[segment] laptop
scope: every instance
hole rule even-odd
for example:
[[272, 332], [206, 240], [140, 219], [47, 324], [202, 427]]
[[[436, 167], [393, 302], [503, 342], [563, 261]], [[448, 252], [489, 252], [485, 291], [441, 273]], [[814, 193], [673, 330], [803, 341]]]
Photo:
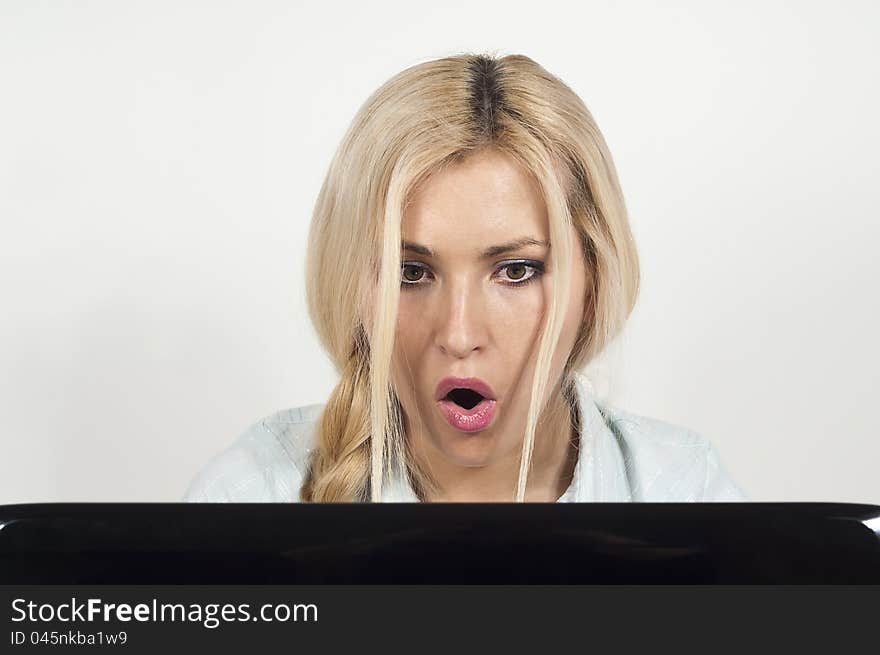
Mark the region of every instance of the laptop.
[[303, 584], [316, 585], [480, 584], [588, 585], [593, 584], [880, 584], [880, 506], [837, 503], [619, 503], [308, 504], [58, 503], [0, 506], [0, 584]]

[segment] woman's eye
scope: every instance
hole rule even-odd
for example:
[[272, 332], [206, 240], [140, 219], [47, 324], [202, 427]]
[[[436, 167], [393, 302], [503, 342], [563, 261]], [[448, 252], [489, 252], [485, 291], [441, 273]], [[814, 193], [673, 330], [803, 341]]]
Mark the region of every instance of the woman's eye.
[[534, 279], [541, 274], [542, 270], [541, 266], [536, 262], [533, 264], [522, 262], [514, 262], [505, 265], [499, 268], [499, 272], [504, 272], [503, 281], [513, 286], [521, 285]]
[[[543, 263], [536, 261], [512, 262], [504, 264], [497, 269], [496, 276], [501, 276], [501, 282], [509, 286], [521, 286], [539, 278], [543, 271]], [[401, 286], [406, 287], [424, 286], [432, 276], [431, 271], [424, 265], [413, 263], [403, 263], [401, 267]]]
[[425, 271], [424, 267], [408, 264], [404, 264], [402, 267], [402, 281], [404, 285], [412, 285], [419, 284], [425, 276]]

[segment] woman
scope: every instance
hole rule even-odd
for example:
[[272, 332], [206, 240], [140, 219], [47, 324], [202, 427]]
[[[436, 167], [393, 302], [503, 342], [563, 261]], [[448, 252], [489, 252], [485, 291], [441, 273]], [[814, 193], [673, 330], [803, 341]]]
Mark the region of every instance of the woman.
[[309, 310], [314, 326], [342, 378], [325, 404], [284, 410], [257, 423], [193, 479], [185, 499], [193, 501], [335, 502], [340, 501], [675, 501], [744, 500], [742, 493], [726, 475], [711, 444], [689, 430], [605, 407], [595, 400], [581, 371], [620, 332], [634, 305], [639, 285], [638, 260], [614, 166], [603, 138], [584, 103], [566, 85], [526, 56], [459, 55], [416, 65], [388, 80], [360, 109], [334, 157], [316, 203], [310, 233], [306, 269]]

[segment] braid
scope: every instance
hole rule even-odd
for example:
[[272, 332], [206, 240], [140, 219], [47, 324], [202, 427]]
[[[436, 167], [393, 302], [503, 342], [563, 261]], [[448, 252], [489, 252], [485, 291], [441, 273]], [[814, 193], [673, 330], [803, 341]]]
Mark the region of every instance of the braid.
[[339, 382], [326, 403], [318, 424], [316, 446], [311, 456], [309, 470], [300, 494], [302, 502], [362, 502], [369, 499], [370, 461], [370, 446], [369, 361], [363, 349], [356, 347], [347, 362]]

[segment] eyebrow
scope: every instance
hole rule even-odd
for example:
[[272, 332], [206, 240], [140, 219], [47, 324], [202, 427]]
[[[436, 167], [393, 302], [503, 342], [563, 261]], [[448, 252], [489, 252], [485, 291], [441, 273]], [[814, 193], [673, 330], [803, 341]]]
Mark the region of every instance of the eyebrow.
[[[528, 237], [522, 237], [511, 241], [489, 247], [482, 251], [480, 255], [481, 258], [490, 258], [505, 253], [513, 251], [526, 246], [537, 246], [550, 247], [549, 241], [543, 241]], [[420, 254], [427, 257], [434, 257], [435, 253], [428, 247], [415, 243], [403, 241], [401, 245], [404, 250]]]

